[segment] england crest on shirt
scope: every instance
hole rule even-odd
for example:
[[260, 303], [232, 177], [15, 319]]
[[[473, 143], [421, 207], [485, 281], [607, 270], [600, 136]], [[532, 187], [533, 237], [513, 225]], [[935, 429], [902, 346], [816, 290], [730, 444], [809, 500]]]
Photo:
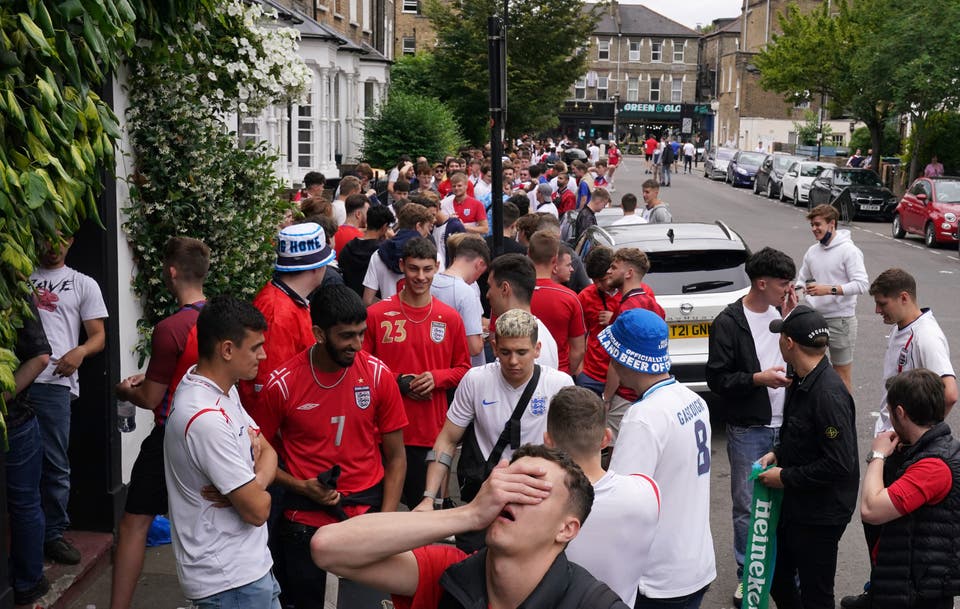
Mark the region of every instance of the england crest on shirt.
[[437, 321], [432, 321], [431, 326], [430, 337], [432, 341], [438, 344], [442, 342], [445, 337], [446, 329], [446, 323]]
[[530, 407], [532, 415], [541, 416], [546, 413], [546, 396], [537, 396], [532, 399], [530, 403]]
[[361, 409], [365, 409], [369, 407], [371, 403], [371, 394], [369, 386], [355, 386], [354, 391], [356, 405]]
[[467, 208], [463, 210], [463, 215], [468, 218], [471, 212], [471, 209]]

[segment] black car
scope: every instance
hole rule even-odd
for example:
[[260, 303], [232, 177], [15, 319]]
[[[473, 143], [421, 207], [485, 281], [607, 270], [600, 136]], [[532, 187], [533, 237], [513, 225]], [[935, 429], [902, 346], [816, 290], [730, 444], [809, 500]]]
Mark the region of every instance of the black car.
[[898, 202], [893, 192], [883, 186], [878, 175], [870, 169], [837, 167], [824, 170], [813, 182], [809, 192], [808, 209], [821, 204], [831, 204], [839, 209], [843, 218], [852, 219], [859, 216], [880, 218], [891, 221]]
[[568, 165], [574, 161], [578, 160], [582, 161], [586, 161], [588, 157], [586, 152], [575, 146], [567, 148], [561, 153], [562, 160]]
[[764, 192], [769, 199], [778, 196], [781, 189], [783, 176], [793, 162], [808, 160], [804, 157], [782, 153], [774, 153], [766, 156], [758, 171], [754, 183], [754, 193], [758, 195]]

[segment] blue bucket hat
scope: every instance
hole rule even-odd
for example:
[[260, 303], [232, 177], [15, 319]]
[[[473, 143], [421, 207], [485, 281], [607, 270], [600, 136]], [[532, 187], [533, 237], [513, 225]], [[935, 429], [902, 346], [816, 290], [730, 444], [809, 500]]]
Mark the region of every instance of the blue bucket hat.
[[668, 327], [664, 320], [654, 313], [645, 309], [637, 308], [626, 311], [619, 315], [614, 323], [603, 330], [598, 336], [599, 342], [611, 357], [611, 361], [616, 362], [625, 367], [645, 374], [663, 374], [669, 372], [671, 363], [668, 351], [669, 335]]

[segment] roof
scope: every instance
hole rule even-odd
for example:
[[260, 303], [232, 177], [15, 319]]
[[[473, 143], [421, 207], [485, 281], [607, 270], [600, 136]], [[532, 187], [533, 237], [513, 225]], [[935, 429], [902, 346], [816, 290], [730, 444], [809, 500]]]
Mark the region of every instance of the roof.
[[632, 246], [648, 252], [695, 250], [730, 250], [743, 251], [747, 249], [739, 235], [721, 223], [673, 223], [669, 224], [650, 224], [609, 226], [604, 229], [612, 238], [617, 247]]
[[704, 38], [708, 38], [723, 35], [729, 35], [734, 34], [739, 35], [741, 32], [741, 20], [738, 16], [734, 18], [723, 18], [715, 19], [713, 23], [718, 27], [712, 31], [704, 34]]
[[300, 33], [302, 39], [312, 39], [331, 40], [344, 50], [373, 54], [375, 59], [384, 57], [370, 46], [361, 46], [335, 30], [317, 21], [295, 8], [285, 6], [274, 0], [260, 0], [264, 5], [276, 9], [280, 22], [286, 22]]
[[[700, 38], [700, 34], [696, 31], [666, 17], [642, 5], [626, 5], [618, 3], [612, 5], [614, 10], [619, 11], [621, 26], [619, 30], [609, 5], [605, 5], [601, 18], [594, 30], [595, 34], [616, 34], [652, 36]], [[597, 5], [593, 3], [589, 3], [584, 6], [587, 11], [594, 9]]]

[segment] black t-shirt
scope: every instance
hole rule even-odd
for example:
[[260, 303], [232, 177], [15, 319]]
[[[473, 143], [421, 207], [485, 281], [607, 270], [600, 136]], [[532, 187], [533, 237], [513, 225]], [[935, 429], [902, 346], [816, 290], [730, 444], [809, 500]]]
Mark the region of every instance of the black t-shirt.
[[[34, 319], [24, 319], [22, 328], [17, 332], [17, 340], [14, 351], [21, 363], [40, 355], [51, 355], [52, 351], [39, 318], [39, 314], [31, 299], [28, 303]], [[7, 421], [9, 426], [27, 419], [31, 413], [29, 407], [25, 405], [18, 394], [7, 406], [8, 410]]]

